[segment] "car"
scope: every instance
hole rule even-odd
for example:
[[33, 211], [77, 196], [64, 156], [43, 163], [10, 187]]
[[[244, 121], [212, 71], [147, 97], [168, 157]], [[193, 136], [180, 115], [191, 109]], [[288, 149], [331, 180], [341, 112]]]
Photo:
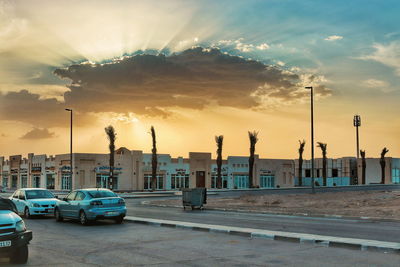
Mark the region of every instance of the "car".
[[54, 209], [56, 204], [59, 200], [49, 190], [40, 188], [24, 188], [15, 191], [10, 198], [17, 207], [18, 214], [23, 214], [25, 218], [30, 218], [35, 215], [54, 215]]
[[28, 258], [28, 245], [32, 238], [32, 231], [27, 230], [24, 222], [21, 217], [17, 213], [17, 209], [15, 205], [11, 200], [4, 198], [0, 198], [0, 257], [9, 257], [11, 263], [23, 264], [27, 262]]
[[62, 222], [64, 218], [73, 219], [78, 219], [82, 225], [86, 225], [93, 221], [104, 219], [111, 219], [120, 224], [122, 223], [127, 211], [124, 199], [120, 197], [109, 189], [99, 188], [89, 188], [87, 189], [80, 189], [72, 191], [68, 196], [61, 201], [57, 202], [55, 209], [55, 217], [58, 222]]

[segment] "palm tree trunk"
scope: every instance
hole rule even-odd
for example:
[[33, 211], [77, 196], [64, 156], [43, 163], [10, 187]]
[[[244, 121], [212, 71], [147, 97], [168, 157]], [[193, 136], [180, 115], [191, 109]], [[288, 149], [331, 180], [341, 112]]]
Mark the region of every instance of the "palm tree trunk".
[[326, 186], [327, 186], [327, 160], [325, 155], [323, 158], [323, 185]]
[[219, 189], [223, 188], [222, 187], [222, 174], [221, 176], [222, 168], [222, 153], [223, 139], [223, 135], [219, 135], [221, 136], [215, 136], [215, 140], [217, 145], [217, 161], [216, 159], [217, 167], [217, 176], [216, 187]]
[[299, 185], [301, 188], [302, 184], [302, 169], [303, 161], [302, 157], [299, 157], [299, 162], [298, 173]]

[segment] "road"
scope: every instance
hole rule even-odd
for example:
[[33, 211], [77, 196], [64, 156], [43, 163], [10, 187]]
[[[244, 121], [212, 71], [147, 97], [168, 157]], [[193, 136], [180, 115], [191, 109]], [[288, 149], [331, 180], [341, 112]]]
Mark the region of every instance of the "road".
[[140, 204], [144, 199], [126, 199], [127, 206], [129, 215], [134, 216], [157, 219], [162, 219], [212, 224], [229, 226], [246, 227], [261, 229], [291, 232], [305, 233], [343, 237], [366, 239], [393, 242], [400, 242], [400, 222], [390, 222], [367, 220], [358, 220], [335, 218], [320, 218], [296, 216], [251, 213], [207, 210], [184, 211], [183, 208], [157, 207]]
[[[396, 254], [385, 254], [381, 252], [352, 250], [340, 248], [328, 248], [320, 245], [302, 244], [254, 238], [255, 239], [218, 233], [210, 233], [165, 227], [160, 227], [129, 223], [118, 225], [108, 222], [99, 222], [89, 226], [82, 226], [75, 222], [68, 221], [59, 223], [52, 219], [39, 218], [26, 220], [27, 227], [33, 231], [33, 239], [30, 245], [30, 256], [27, 266], [146, 266], [150, 265], [161, 266], [338, 266], [398, 266], [400, 256]], [[0, 265], [7, 265], [7, 259], [1, 259]]]

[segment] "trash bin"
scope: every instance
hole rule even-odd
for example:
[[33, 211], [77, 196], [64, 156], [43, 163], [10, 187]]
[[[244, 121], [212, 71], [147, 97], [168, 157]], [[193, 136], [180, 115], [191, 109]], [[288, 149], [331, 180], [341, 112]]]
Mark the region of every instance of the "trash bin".
[[182, 201], [184, 209], [186, 209], [186, 207], [191, 207], [192, 210], [196, 208], [203, 209], [203, 205], [206, 204], [207, 193], [206, 188], [182, 188]]

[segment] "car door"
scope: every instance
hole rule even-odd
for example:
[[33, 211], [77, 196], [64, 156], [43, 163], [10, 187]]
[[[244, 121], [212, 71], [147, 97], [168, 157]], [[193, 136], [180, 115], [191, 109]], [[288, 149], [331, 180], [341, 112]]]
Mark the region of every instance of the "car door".
[[81, 206], [81, 204], [83, 200], [86, 196], [82, 191], [77, 191], [77, 193], [74, 200], [69, 203], [71, 203], [71, 207], [72, 217], [77, 218], [79, 218], [79, 213]]
[[64, 201], [62, 201], [59, 205], [62, 216], [67, 217], [72, 217], [73, 212], [72, 211], [72, 205], [71, 205], [75, 198], [77, 192], [75, 191], [73, 192], [72, 192], [66, 197]]
[[18, 212], [21, 213], [19, 206], [19, 194], [20, 190], [16, 190], [12, 196], [11, 197], [12, 202], [16, 205]]
[[20, 190], [18, 197], [19, 199], [17, 207], [19, 213], [24, 213], [24, 210], [27, 205], [28, 207], [28, 204], [26, 200], [25, 193], [25, 191], [24, 190]]

